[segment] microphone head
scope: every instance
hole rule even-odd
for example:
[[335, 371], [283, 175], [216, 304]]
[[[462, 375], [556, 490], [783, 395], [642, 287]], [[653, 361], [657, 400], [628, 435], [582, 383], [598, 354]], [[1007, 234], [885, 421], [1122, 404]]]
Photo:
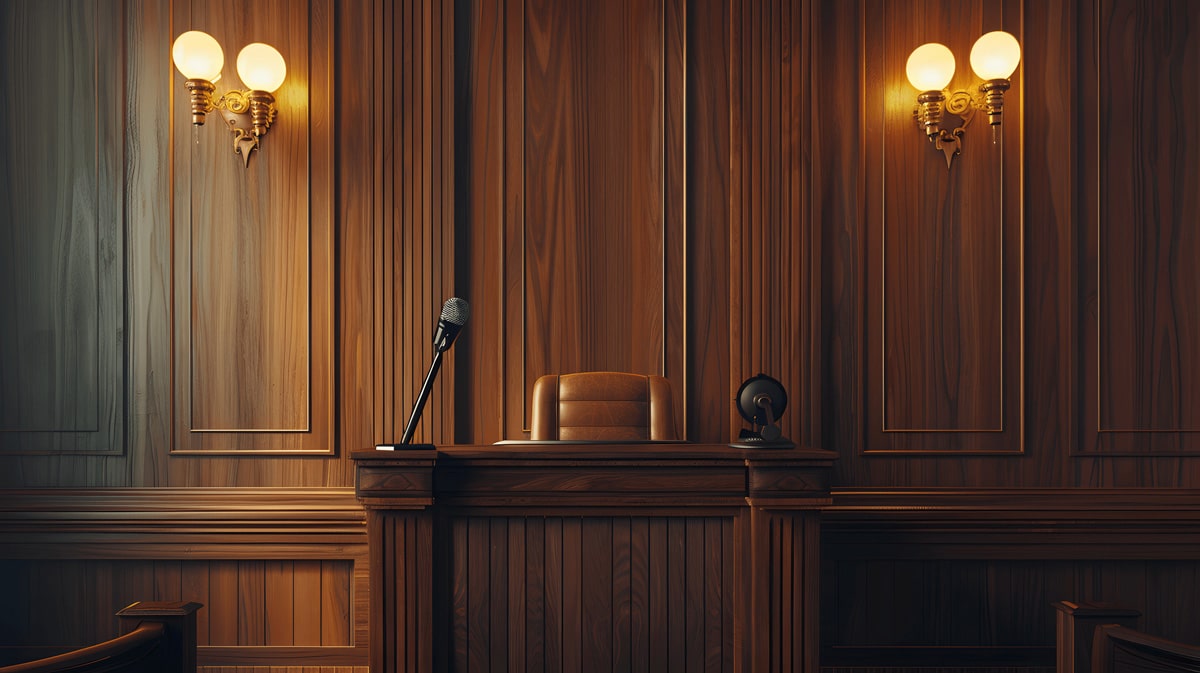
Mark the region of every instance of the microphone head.
[[450, 348], [457, 335], [469, 317], [469, 304], [463, 299], [455, 297], [445, 301], [441, 315], [436, 327], [433, 341], [436, 349], [439, 353], [444, 352]]
[[470, 310], [468, 302], [463, 299], [456, 297], [452, 297], [445, 302], [441, 313], [440, 320], [462, 327], [466, 323], [469, 318]]

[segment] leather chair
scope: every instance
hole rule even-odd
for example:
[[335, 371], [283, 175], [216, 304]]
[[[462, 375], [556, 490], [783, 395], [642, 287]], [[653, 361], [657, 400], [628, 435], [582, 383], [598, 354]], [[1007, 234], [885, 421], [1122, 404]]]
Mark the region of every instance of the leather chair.
[[533, 389], [531, 440], [594, 441], [672, 441], [678, 439], [670, 383], [661, 376], [608, 372], [585, 372], [572, 374], [542, 376], [535, 383]]

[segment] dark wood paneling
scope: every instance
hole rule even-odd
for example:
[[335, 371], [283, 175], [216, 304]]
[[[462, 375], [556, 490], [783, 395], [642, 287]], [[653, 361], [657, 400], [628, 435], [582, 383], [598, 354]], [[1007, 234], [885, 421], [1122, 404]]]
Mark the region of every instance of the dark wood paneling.
[[[126, 161], [122, 96], [127, 82], [124, 50], [126, 5], [121, 1], [97, 3], [7, 2], [0, 11], [0, 100], [0, 211], [0, 368], [0, 450], [7, 454], [40, 453], [123, 453], [125, 440], [127, 363], [122, 334], [126, 318], [123, 166]], [[94, 76], [97, 72], [110, 73], [104, 82]]]
[[1196, 344], [1200, 342], [1200, 273], [1188, 261], [1200, 253], [1200, 239], [1194, 226], [1200, 207], [1195, 184], [1200, 174], [1200, 136], [1189, 120], [1198, 101], [1196, 89], [1187, 85], [1200, 73], [1200, 11], [1190, 3], [1161, 0], [1148, 3], [1107, 0], [1097, 3], [1084, 43], [1098, 55], [1098, 62], [1086, 62], [1080, 74], [1096, 82], [1088, 90], [1084, 129], [1097, 140], [1084, 154], [1092, 159], [1083, 175], [1086, 208], [1081, 239], [1085, 246], [1083, 286], [1087, 300], [1084, 328], [1085, 378], [1082, 393], [1082, 451], [1124, 454], [1196, 454], [1200, 449], [1200, 361]]
[[992, 492], [956, 491], [835, 492], [835, 504], [823, 517], [822, 598], [822, 665], [837, 667], [956, 667], [960, 666], [1041, 668], [1053, 666], [1054, 600], [1082, 600], [1130, 606], [1148, 615], [1147, 630], [1187, 642], [1200, 640], [1194, 620], [1180, 619], [1195, 596], [1200, 575], [1200, 549], [1193, 535], [1200, 509], [1195, 493], [1180, 491], [1167, 496], [1135, 490], [999, 489]]
[[8, 492], [0, 507], [0, 538], [5, 556], [0, 594], [16, 597], [11, 605], [6, 602], [4, 637], [0, 650], [14, 647], [77, 647], [116, 636], [115, 610], [137, 600], [194, 600], [205, 605], [197, 615], [201, 664], [250, 666], [265, 664], [354, 665], [366, 663], [368, 572], [364, 514], [347, 491], [309, 492], [293, 490], [250, 494], [228, 489], [125, 489], [102, 491], [59, 490]]
[[[674, 670], [733, 670], [733, 653], [722, 629], [732, 629], [732, 599], [736, 587], [722, 582], [734, 576], [722, 564], [733, 560], [725, 555], [723, 542], [733, 545], [732, 518], [552, 517], [536, 522], [524, 517], [467, 517], [450, 520], [451, 536], [465, 543], [454, 545], [454, 591], [452, 659], [466, 661], [472, 670], [505, 670], [515, 653], [525, 660], [525, 670]], [[515, 603], [529, 605], [532, 600], [542, 606], [549, 623], [506, 618]], [[518, 549], [513, 540], [525, 550], [522, 568], [508, 567]], [[671, 647], [676, 627], [679, 641]], [[515, 586], [506, 578], [521, 577]]]
[[[174, 8], [171, 35], [193, 28], [211, 33], [228, 53], [221, 90], [239, 84], [234, 65], [241, 46], [258, 39], [278, 48], [288, 63], [288, 77], [276, 93], [278, 118], [248, 167], [239, 164], [218, 113], [202, 128], [192, 127], [186, 96], [173, 96], [174, 145], [171, 158], [175, 177], [174, 225], [175, 237], [175, 451], [332, 451], [334, 439], [333, 249], [332, 4], [316, 2], [305, 12], [290, 11], [281, 4], [249, 13], [242, 5], [195, 5], [181, 0]], [[175, 89], [182, 88], [183, 76], [174, 72]]]
[[695, 0], [686, 5], [687, 20], [686, 79], [686, 181], [693, 187], [685, 190], [686, 235], [686, 351], [687, 385], [677, 398], [685, 401], [684, 415], [677, 419], [692, 441], [722, 441], [733, 437], [728, 399], [707, 394], [707, 390], [724, 390], [732, 376], [730, 372], [730, 259], [728, 253], [730, 178], [730, 121], [731, 117], [729, 8], [727, 0]]

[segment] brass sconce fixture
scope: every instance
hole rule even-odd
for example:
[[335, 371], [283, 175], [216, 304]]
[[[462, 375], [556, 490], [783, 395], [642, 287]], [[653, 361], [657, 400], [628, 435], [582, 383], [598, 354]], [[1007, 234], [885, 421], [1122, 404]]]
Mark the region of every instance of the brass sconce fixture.
[[260, 141], [275, 120], [276, 112], [274, 93], [282, 83], [286, 74], [286, 65], [282, 56], [274, 47], [261, 43], [252, 43], [242, 49], [237, 60], [238, 74], [244, 84], [250, 87], [249, 91], [229, 90], [214, 101], [215, 82], [219, 80], [224, 62], [224, 54], [218, 42], [210, 35], [201, 31], [188, 31], [181, 34], [173, 43], [172, 54], [174, 65], [187, 79], [185, 86], [191, 97], [192, 123], [197, 126], [204, 125], [207, 114], [215, 110], [220, 111], [232, 133], [234, 152], [240, 154], [248, 167], [250, 152], [259, 148]]
[[[977, 96], [966, 90], [944, 91], [955, 73], [955, 59], [949, 48], [939, 43], [927, 43], [915, 49], [906, 62], [906, 74], [911, 84], [920, 91], [913, 114], [918, 127], [935, 147], [944, 153], [948, 170], [954, 157], [960, 153], [962, 137], [976, 110], [986, 111], [993, 134], [993, 143], [999, 142], [1004, 92], [1010, 88], [1010, 78], [1020, 61], [1020, 45], [1014, 36], [1004, 31], [992, 31], [980, 37], [971, 50], [970, 61], [975, 74], [983, 80]], [[962, 125], [951, 130], [940, 128], [943, 110], [960, 117], [963, 121]]]

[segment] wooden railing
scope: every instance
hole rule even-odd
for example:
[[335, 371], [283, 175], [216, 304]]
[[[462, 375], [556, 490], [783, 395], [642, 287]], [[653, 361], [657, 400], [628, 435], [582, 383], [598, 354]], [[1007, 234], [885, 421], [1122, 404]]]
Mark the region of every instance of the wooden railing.
[[1140, 612], [1108, 605], [1062, 601], [1054, 605], [1058, 611], [1057, 630], [1058, 673], [1200, 673], [1200, 647], [1176, 642], [1135, 630]]
[[132, 604], [117, 613], [122, 635], [114, 639], [47, 658], [0, 668], [1, 673], [196, 673], [196, 612], [202, 605], [192, 602], [141, 602]]

